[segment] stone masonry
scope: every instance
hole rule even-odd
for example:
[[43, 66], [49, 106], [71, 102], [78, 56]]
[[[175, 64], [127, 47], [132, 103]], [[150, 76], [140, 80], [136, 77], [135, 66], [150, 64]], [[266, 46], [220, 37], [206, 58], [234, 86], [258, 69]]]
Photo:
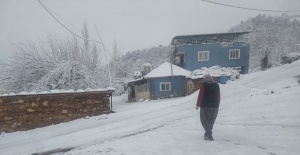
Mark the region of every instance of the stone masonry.
[[83, 118], [87, 116], [93, 116], [103, 114], [107, 114], [111, 112], [110, 107], [110, 102], [112, 91], [92, 91], [90, 92], [59, 93], [53, 94], [46, 94], [24, 95], [4, 96], [0, 96], [0, 133], [5, 132], [23, 131], [46, 126], [63, 122], [65, 122], [80, 118]]

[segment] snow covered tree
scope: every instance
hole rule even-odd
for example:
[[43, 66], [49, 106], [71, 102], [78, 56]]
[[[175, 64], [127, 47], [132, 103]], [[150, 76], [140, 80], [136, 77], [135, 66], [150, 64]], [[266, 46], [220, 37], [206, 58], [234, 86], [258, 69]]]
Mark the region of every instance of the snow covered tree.
[[250, 45], [250, 68], [255, 68], [259, 67], [263, 70], [272, 65], [276, 65], [280, 64], [282, 56], [290, 52], [294, 52], [292, 50], [295, 44], [299, 41], [299, 37], [300, 25], [298, 20], [290, 20], [286, 14], [282, 14], [282, 16], [278, 17], [268, 17], [264, 15], [258, 15], [257, 17], [248, 19], [247, 21], [243, 21], [238, 25], [234, 27], [229, 30], [230, 32], [239, 31], [250, 31], [250, 34], [247, 35], [247, 41]]
[[113, 43], [113, 61], [117, 61], [120, 57], [120, 49], [116, 40], [116, 38]]
[[[2, 65], [3, 74], [0, 77], [0, 85], [6, 93], [11, 92], [17, 93], [24, 91], [34, 91], [38, 92], [42, 91], [46, 91], [54, 89], [74, 89], [74, 90], [90, 88], [100, 88], [107, 87], [109, 84], [107, 74], [107, 70], [101, 64], [100, 48], [93, 42], [85, 40], [79, 40], [74, 36], [73, 38], [61, 39], [55, 36], [48, 36], [45, 40], [38, 43], [28, 42], [17, 44], [14, 50], [14, 54], [9, 61]], [[82, 32], [82, 36], [88, 40], [89, 35], [87, 26], [85, 22]]]
[[142, 71], [144, 62], [145, 63], [150, 63], [154, 68], [167, 61], [170, 61], [170, 57], [172, 54], [172, 47], [170, 46], [164, 47], [166, 46], [160, 46], [158, 47], [154, 47], [150, 49], [146, 49], [129, 52], [119, 58], [118, 63], [118, 67], [122, 68], [122, 70], [119, 70], [119, 75], [121, 75], [117, 77], [123, 77], [127, 76], [127, 78], [132, 78], [134, 73], [134, 71]]
[[111, 62], [110, 60], [110, 65], [112, 69], [112, 73], [115, 78], [120, 78], [128, 76], [127, 69], [128, 71], [127, 64], [120, 60], [121, 55], [120, 53], [120, 49], [118, 44], [116, 40], [116, 38], [113, 43], [112, 52], [113, 52]]

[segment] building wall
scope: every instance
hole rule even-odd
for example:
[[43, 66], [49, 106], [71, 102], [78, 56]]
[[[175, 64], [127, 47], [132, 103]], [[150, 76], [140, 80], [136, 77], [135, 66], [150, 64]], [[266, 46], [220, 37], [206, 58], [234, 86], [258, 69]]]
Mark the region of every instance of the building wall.
[[[210, 44], [206, 44], [186, 45], [182, 45], [178, 47], [179, 52], [184, 54], [183, 66], [182, 67], [188, 70], [193, 71], [196, 69], [200, 69], [202, 67], [211, 67], [215, 65], [218, 65], [222, 67], [230, 67], [243, 66], [245, 67], [244, 72], [244, 73], [248, 73], [249, 67], [249, 45], [239, 42], [235, 42], [233, 47], [222, 47], [220, 43]], [[198, 51], [209, 51], [209, 61], [198, 61]], [[232, 49], [240, 49], [240, 59], [229, 59], [229, 50], [231, 50]]]
[[84, 117], [110, 113], [110, 97], [112, 92], [106, 91], [96, 91], [94, 92], [61, 93], [55, 94], [45, 94], [27, 95], [5, 96], [0, 96], [0, 132], [10, 132], [27, 130], [59, 123], [65, 122]]
[[[203, 78], [191, 79], [188, 78], [186, 81], [187, 81], [186, 84], [186, 94], [189, 95], [200, 89], [200, 84], [204, 83], [203, 82]], [[220, 82], [220, 77], [213, 77], [214, 81], [218, 83]]]
[[142, 99], [150, 99], [150, 93], [149, 89], [147, 85], [147, 83], [140, 85], [136, 85], [135, 88], [136, 101], [140, 101]]
[[[150, 89], [150, 95], [151, 99], [160, 98], [165, 98], [173, 96], [185, 96], [186, 92], [185, 85], [185, 77], [179, 76], [181, 77], [173, 77], [173, 84], [172, 82], [172, 78], [170, 77], [161, 78], [149, 79], [147, 80], [147, 84]], [[170, 82], [171, 84], [171, 90], [169, 91], [160, 91], [160, 82]]]

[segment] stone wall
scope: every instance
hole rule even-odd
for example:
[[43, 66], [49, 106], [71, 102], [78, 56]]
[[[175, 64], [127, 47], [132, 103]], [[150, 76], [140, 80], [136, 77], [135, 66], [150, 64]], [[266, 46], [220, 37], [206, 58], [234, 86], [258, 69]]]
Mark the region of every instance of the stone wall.
[[0, 132], [10, 132], [27, 130], [59, 123], [65, 122], [84, 117], [110, 113], [110, 102], [112, 91], [93, 91], [89, 92], [80, 92], [66, 93], [46, 94], [24, 95], [4, 96], [0, 96]]

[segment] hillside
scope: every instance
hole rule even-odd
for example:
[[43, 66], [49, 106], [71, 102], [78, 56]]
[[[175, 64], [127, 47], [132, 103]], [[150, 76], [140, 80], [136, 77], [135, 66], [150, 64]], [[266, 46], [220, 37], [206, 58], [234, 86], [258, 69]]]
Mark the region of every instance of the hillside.
[[118, 155], [122, 154], [133, 155], [147, 154], [164, 155], [168, 154], [177, 155], [185, 154], [192, 155], [207, 155], [211, 154], [228, 155], [236, 154], [251, 155], [297, 155], [300, 151], [299, 145], [300, 137], [300, 84], [295, 77], [300, 76], [300, 60], [293, 62], [293, 63], [270, 69], [266, 71], [253, 73], [246, 75], [242, 75], [239, 80], [234, 81], [230, 81], [225, 85], [221, 85], [221, 102], [219, 114], [214, 127], [214, 142], [203, 141], [203, 136], [204, 132], [199, 120], [199, 111], [195, 111], [195, 107], [198, 91], [191, 95], [186, 97], [135, 103], [126, 103], [126, 95], [113, 98], [114, 109], [116, 113], [80, 119], [74, 121], [28, 131], [11, 133], [2, 133], [0, 136], [0, 154], [3, 155], [42, 153], [47, 154], [47, 151], [68, 151], [56, 154], [77, 155], [81, 154], [90, 155], [102, 155], [107, 154]]

